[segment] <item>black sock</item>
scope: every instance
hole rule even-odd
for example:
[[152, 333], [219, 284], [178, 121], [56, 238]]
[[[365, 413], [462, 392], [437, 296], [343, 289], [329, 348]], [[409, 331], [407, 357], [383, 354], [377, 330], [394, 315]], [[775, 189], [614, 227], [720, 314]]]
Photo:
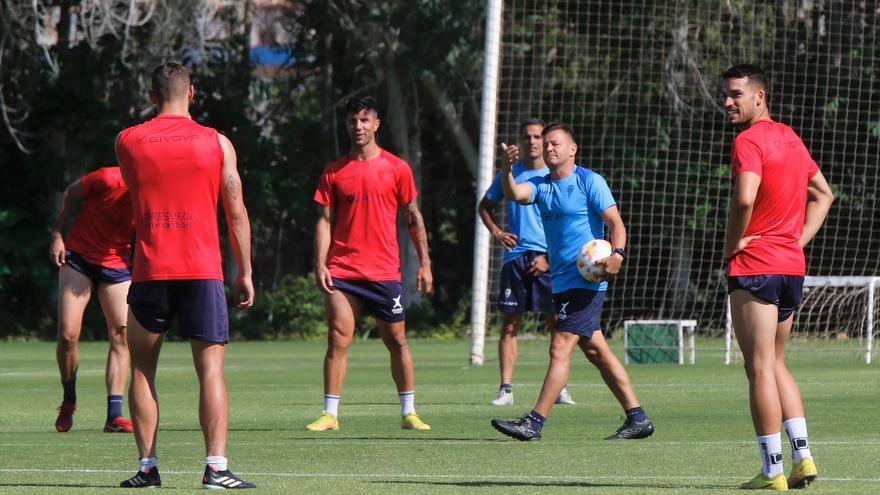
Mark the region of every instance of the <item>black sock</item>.
[[500, 387], [500, 390], [506, 393], [511, 393], [512, 391], [512, 385], [508, 383], [502, 383]]
[[647, 418], [647, 416], [643, 409], [639, 406], [637, 407], [625, 410], [625, 412], [627, 419], [639, 422], [645, 421]]
[[533, 410], [527, 415], [532, 421], [535, 426], [537, 431], [541, 431], [543, 427], [546, 418], [540, 414]]
[[67, 403], [76, 404], [77, 400], [76, 393], [76, 378], [74, 377], [73, 379], [67, 382], [62, 381], [63, 393], [63, 402]]
[[123, 395], [107, 395], [107, 420], [111, 421], [118, 417], [122, 416]]

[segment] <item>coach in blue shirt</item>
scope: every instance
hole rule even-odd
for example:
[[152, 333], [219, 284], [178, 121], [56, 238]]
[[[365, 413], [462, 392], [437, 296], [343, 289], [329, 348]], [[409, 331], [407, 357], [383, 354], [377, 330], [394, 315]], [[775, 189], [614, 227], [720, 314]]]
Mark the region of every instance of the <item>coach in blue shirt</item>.
[[[601, 329], [600, 316], [608, 280], [617, 274], [625, 257], [626, 229], [608, 185], [602, 176], [575, 164], [578, 147], [569, 127], [555, 123], [543, 129], [544, 161], [551, 171], [546, 177], [534, 177], [523, 183], [516, 182], [506, 161], [502, 183], [506, 198], [524, 204], [537, 204], [547, 240], [552, 277], [551, 281], [557, 322], [550, 349], [551, 361], [539, 398], [533, 410], [525, 416], [513, 421], [493, 420], [492, 424], [498, 431], [520, 440], [539, 440], [544, 421], [549, 414], [556, 398], [568, 379], [572, 353], [578, 344], [589, 361], [598, 368], [607, 385], [625, 411], [626, 421], [608, 440], [647, 438], [654, 433], [653, 423], [640, 406], [626, 370], [610, 349]], [[606, 281], [590, 282], [581, 276], [576, 265], [577, 256], [582, 246], [590, 240], [604, 238], [604, 226], [609, 228], [613, 253], [597, 263], [604, 268]]]

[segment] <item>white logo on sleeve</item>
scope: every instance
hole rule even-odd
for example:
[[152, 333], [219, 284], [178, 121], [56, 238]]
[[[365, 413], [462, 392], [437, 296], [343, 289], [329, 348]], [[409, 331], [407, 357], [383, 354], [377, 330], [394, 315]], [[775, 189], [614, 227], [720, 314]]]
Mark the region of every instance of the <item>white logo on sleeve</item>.
[[561, 303], [561, 308], [558, 314], [558, 320], [565, 320], [567, 317], [566, 308], [570, 303], [570, 301], [565, 302]]
[[401, 303], [402, 294], [395, 298], [392, 298], [394, 304], [393, 305], [391, 309], [392, 314], [400, 314], [402, 313], [404, 308], [403, 307]]

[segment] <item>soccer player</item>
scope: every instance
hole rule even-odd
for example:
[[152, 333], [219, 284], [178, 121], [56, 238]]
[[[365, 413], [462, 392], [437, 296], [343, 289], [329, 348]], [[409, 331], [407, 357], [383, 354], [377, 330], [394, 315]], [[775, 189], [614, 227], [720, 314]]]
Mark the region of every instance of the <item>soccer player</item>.
[[[733, 189], [723, 255], [728, 265], [728, 286], [734, 330], [744, 357], [752, 417], [763, 465], [761, 473], [741, 487], [747, 489], [785, 490], [789, 487], [803, 488], [818, 477], [809, 444], [803, 406], [798, 386], [784, 362], [785, 344], [791, 332], [794, 311], [801, 302], [806, 265], [803, 248], [818, 232], [834, 199], [831, 189], [800, 138], [790, 127], [771, 119], [767, 103], [769, 79], [762, 69], [752, 64], [735, 65], [723, 73], [723, 101], [727, 120], [740, 130], [731, 148]], [[781, 427], [783, 421], [792, 447], [793, 470], [787, 481], [783, 473]]]
[[[543, 158], [550, 170], [549, 175], [517, 183], [512, 173], [511, 160], [505, 161], [502, 183], [506, 198], [524, 204], [536, 204], [540, 211], [547, 240], [552, 272], [552, 285], [557, 321], [550, 348], [550, 365], [534, 410], [522, 418], [512, 421], [492, 420], [491, 425], [502, 433], [522, 441], [540, 440], [544, 423], [568, 378], [573, 350], [578, 345], [589, 361], [598, 368], [604, 381], [625, 411], [626, 421], [607, 440], [646, 438], [654, 433], [654, 425], [640, 405], [625, 369], [609, 347], [601, 329], [600, 316], [608, 281], [590, 282], [580, 275], [576, 265], [577, 254], [587, 241], [604, 238], [604, 226], [609, 227], [613, 253], [599, 262], [609, 280], [617, 274], [625, 257], [626, 233], [624, 224], [608, 185], [602, 176], [575, 164], [578, 147], [571, 130], [562, 123], [547, 126], [542, 132], [544, 143]], [[507, 148], [505, 152], [517, 158], [519, 150]]]
[[433, 280], [425, 227], [416, 199], [417, 193], [410, 166], [404, 161], [381, 148], [374, 137], [380, 126], [377, 102], [373, 97], [363, 96], [347, 101], [345, 126], [350, 140], [350, 152], [325, 167], [314, 197], [319, 206], [315, 237], [316, 283], [323, 292], [329, 328], [328, 345], [324, 361], [324, 406], [322, 416], [306, 426], [309, 431], [339, 430], [338, 409], [347, 368], [348, 352], [354, 335], [357, 316], [363, 310], [373, 316], [384, 344], [390, 353], [392, 377], [397, 389], [401, 407], [401, 429], [430, 430], [415, 412], [415, 378], [413, 362], [405, 334], [405, 303], [401, 279], [397, 230], [397, 212], [402, 207], [420, 263], [417, 275], [417, 289], [427, 293], [432, 291]]
[[[55, 424], [57, 432], [68, 432], [73, 424], [73, 416], [77, 408], [76, 379], [79, 361], [78, 348], [83, 316], [92, 294], [96, 290], [108, 329], [109, 348], [105, 374], [107, 394], [107, 414], [103, 432], [132, 433], [132, 423], [122, 415], [123, 395], [127, 379], [129, 364], [129, 354], [126, 342], [126, 326], [127, 306], [125, 298], [130, 284], [131, 239], [134, 232], [130, 195], [120, 173], [119, 167], [105, 167], [88, 174], [69, 185], [64, 191], [61, 206], [53, 229], [50, 250], [51, 261], [59, 268], [58, 314], [59, 326], [56, 354], [63, 390], [63, 398]], [[62, 233], [75, 206], [82, 201], [83, 205], [65, 239]]]
[[[478, 206], [479, 215], [494, 239], [506, 247], [499, 286], [498, 310], [503, 314], [502, 328], [498, 346], [501, 381], [497, 397], [489, 403], [497, 406], [513, 404], [512, 382], [514, 369], [518, 356], [517, 334], [524, 312], [539, 312], [545, 314], [546, 326], [551, 333], [555, 322], [550, 281], [549, 264], [546, 256], [547, 244], [539, 211], [536, 205], [522, 205], [513, 201], [507, 201], [507, 214], [509, 231], [501, 230], [492, 213], [494, 207], [504, 196], [502, 185], [503, 172], [499, 172]], [[522, 158], [511, 165], [515, 180], [520, 183], [534, 177], [543, 177], [549, 173], [543, 159], [543, 140], [541, 133], [546, 123], [536, 118], [530, 118], [520, 124], [520, 135], [522, 148], [525, 152]], [[576, 404], [564, 387], [555, 403], [561, 404]], [[505, 153], [505, 159], [510, 160], [513, 155]]]
[[228, 400], [224, 376], [225, 345], [228, 341], [227, 303], [224, 289], [217, 216], [218, 199], [222, 200], [232, 246], [239, 272], [233, 286], [238, 309], [250, 307], [254, 299], [250, 253], [250, 226], [243, 200], [235, 150], [230, 141], [214, 129], [201, 126], [191, 119], [188, 109], [194, 95], [188, 71], [178, 63], [162, 63], [153, 71], [150, 98], [159, 113], [155, 118], [124, 130], [118, 135], [116, 147], [123, 175], [132, 195], [136, 234], [133, 281], [128, 297], [130, 307], [128, 341], [132, 363], [132, 381], [129, 395], [135, 436], [140, 458], [137, 475], [120, 483], [123, 488], [161, 487], [156, 450], [159, 411], [155, 381], [158, 359], [164, 335], [173, 320], [177, 319], [179, 335], [190, 340], [193, 358], [200, 385], [199, 417], [205, 440], [206, 464], [202, 484], [205, 489], [254, 488], [254, 484], [242, 480], [229, 470], [225, 456], [228, 430]]

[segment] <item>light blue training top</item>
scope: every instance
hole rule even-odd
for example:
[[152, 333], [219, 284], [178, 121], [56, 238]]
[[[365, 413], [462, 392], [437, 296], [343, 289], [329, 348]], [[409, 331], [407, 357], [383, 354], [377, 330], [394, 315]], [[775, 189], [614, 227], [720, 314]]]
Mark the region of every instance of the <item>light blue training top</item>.
[[[547, 243], [541, 219], [541, 215], [537, 205], [525, 205], [512, 201], [507, 201], [508, 231], [518, 237], [518, 243], [513, 249], [505, 251], [503, 260], [505, 264], [517, 258], [528, 251], [547, 252]], [[521, 160], [512, 165], [512, 175], [517, 183], [522, 183], [536, 177], [547, 177], [550, 170], [546, 167], [536, 170], [527, 168]], [[499, 171], [486, 193], [485, 197], [494, 203], [501, 201], [504, 197], [502, 185], [503, 171]]]
[[581, 276], [577, 268], [577, 257], [583, 245], [591, 240], [604, 238], [604, 223], [600, 213], [617, 204], [607, 183], [601, 175], [576, 165], [574, 173], [564, 179], [552, 180], [549, 175], [531, 178], [526, 184], [532, 187], [531, 203], [537, 206], [540, 211], [544, 229], [548, 243], [548, 254], [550, 263], [552, 292], [556, 294], [575, 288], [584, 288], [599, 291], [607, 291], [607, 282], [590, 282]]

